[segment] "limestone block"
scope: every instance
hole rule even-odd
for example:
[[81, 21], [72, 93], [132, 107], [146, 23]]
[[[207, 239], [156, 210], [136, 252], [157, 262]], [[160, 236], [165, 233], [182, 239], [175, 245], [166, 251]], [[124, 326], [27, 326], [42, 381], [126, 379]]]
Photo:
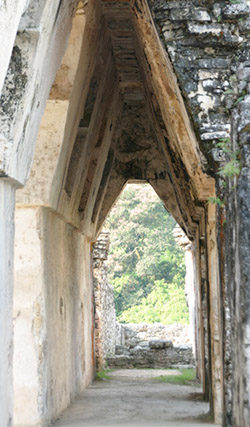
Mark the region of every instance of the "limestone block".
[[149, 347], [152, 349], [160, 349], [171, 348], [173, 347], [173, 343], [171, 341], [159, 340], [151, 340], [153, 341], [149, 341]]

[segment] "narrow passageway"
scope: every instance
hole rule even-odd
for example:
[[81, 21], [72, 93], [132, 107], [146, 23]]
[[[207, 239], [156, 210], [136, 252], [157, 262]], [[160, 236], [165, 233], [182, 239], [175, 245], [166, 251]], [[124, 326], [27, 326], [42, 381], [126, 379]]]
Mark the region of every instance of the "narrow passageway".
[[[134, 427], [138, 426], [149, 427], [156, 427], [160, 426], [173, 427], [184, 427], [188, 426], [207, 427], [213, 425], [210, 420], [208, 415], [209, 405], [202, 400], [199, 388], [189, 385], [169, 384], [152, 377], [149, 370], [131, 370], [127, 371], [116, 371], [109, 374], [111, 378], [100, 381], [96, 381], [86, 390], [76, 398], [72, 404], [53, 425], [57, 427], [85, 427], [116, 426], [123, 427], [127, 426]], [[162, 374], [156, 370], [151, 370], [154, 374], [154, 376]]]

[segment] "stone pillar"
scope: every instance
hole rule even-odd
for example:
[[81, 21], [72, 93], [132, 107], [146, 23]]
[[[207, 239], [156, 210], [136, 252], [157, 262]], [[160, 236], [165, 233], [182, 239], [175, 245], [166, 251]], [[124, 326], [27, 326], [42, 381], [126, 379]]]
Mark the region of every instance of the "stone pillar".
[[192, 244], [191, 242], [180, 227], [176, 226], [173, 233], [176, 241], [179, 246], [184, 250], [185, 254], [185, 264], [186, 268], [185, 285], [185, 291], [186, 299], [188, 304], [189, 312], [189, 325], [190, 331], [189, 333], [192, 344], [193, 354], [196, 354], [195, 325], [195, 306], [196, 302], [195, 297], [195, 285], [194, 254], [192, 248]]
[[205, 322], [203, 308], [203, 292], [201, 275], [202, 273], [199, 234], [197, 229], [196, 239], [192, 244], [192, 249], [194, 261], [194, 269], [195, 291], [195, 333], [196, 347], [197, 369], [197, 374], [199, 379], [202, 383], [203, 387], [203, 391], [204, 395], [207, 385], [206, 371], [205, 354]]
[[[235, 174], [228, 181], [228, 202], [226, 206], [226, 214], [225, 233], [226, 237], [225, 258], [225, 280], [227, 297], [230, 303], [230, 339], [233, 344], [231, 350], [232, 368], [226, 378], [225, 385], [226, 416], [225, 421], [225, 426], [244, 427], [249, 426], [250, 412], [250, 261], [250, 229], [249, 225], [250, 211], [250, 124], [249, 116], [250, 108], [250, 93], [239, 104], [234, 110], [231, 148], [234, 153], [238, 152], [240, 171], [239, 175]], [[240, 83], [244, 83], [250, 77], [248, 62], [245, 67], [239, 68], [238, 75]], [[227, 350], [228, 337], [225, 330], [225, 345]]]
[[35, 425], [39, 424], [41, 412], [40, 408], [44, 403], [44, 394], [43, 379], [46, 375], [45, 368], [43, 373], [46, 345], [46, 327], [43, 278], [43, 264], [42, 257], [40, 228], [38, 224], [40, 212], [40, 208], [25, 207], [16, 209], [15, 221], [16, 225], [15, 246], [15, 278], [14, 301], [14, 361], [13, 365], [14, 381], [14, 421], [15, 425]]
[[207, 246], [208, 268], [209, 292], [209, 299], [210, 303], [209, 307], [210, 313], [211, 353], [211, 365], [212, 375], [211, 379], [212, 387], [212, 392], [214, 415], [215, 424], [221, 424], [222, 419], [223, 383], [223, 351], [222, 344], [223, 340], [222, 329], [222, 318], [221, 295], [218, 259], [218, 251], [216, 239], [216, 205], [209, 203], [208, 208], [207, 235]]
[[13, 401], [12, 378], [12, 363], [13, 341], [13, 321], [12, 316], [13, 294], [13, 254], [14, 232], [14, 219], [15, 197], [15, 187], [11, 181], [3, 178], [0, 181], [0, 350], [0, 425], [4, 427], [8, 427], [12, 426], [12, 412]]
[[106, 261], [108, 256], [109, 242], [109, 232], [106, 232], [101, 233], [94, 246], [93, 251], [93, 274], [94, 290], [95, 312], [95, 344], [97, 369], [102, 370], [105, 366], [107, 357], [115, 354], [116, 334], [116, 318], [114, 300], [113, 288], [108, 282]]
[[93, 380], [92, 347], [93, 317], [92, 310], [91, 246], [89, 240], [77, 229], [51, 209], [41, 206], [18, 205], [16, 209], [15, 270], [14, 315], [15, 322], [14, 335], [14, 423], [15, 427], [46, 425], [55, 419], [70, 403], [73, 398]]

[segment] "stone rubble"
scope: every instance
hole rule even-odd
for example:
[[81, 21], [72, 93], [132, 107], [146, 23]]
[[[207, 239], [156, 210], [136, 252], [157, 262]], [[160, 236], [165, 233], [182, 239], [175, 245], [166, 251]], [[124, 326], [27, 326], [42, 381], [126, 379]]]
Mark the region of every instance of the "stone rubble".
[[153, 324], [143, 324], [134, 324], [120, 325], [119, 332], [116, 342], [121, 342], [115, 346], [115, 355], [107, 358], [107, 363], [110, 368], [121, 368], [125, 369], [130, 368], [171, 368], [179, 366], [195, 366], [195, 362], [192, 349], [191, 342], [189, 335], [189, 325], [181, 325], [177, 324], [171, 325], [163, 325], [159, 323]]

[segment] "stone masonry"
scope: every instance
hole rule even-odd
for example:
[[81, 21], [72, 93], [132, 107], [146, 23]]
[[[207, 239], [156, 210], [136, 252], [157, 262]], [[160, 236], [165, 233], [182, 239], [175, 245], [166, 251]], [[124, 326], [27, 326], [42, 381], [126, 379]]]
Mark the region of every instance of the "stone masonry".
[[119, 324], [116, 320], [113, 290], [112, 286], [108, 282], [106, 261], [108, 256], [109, 244], [109, 232], [102, 232], [98, 238], [94, 245], [92, 254], [93, 260], [93, 277], [95, 309], [95, 352], [97, 369], [100, 370], [107, 366], [124, 368], [133, 367], [165, 367], [195, 365], [192, 349], [190, 333], [190, 327], [187, 325], [173, 325], [167, 326], [159, 324], [154, 324], [150, 325], [144, 324], [129, 324], [127, 325]]
[[[131, 324], [121, 325], [123, 332], [123, 342], [116, 346], [115, 352], [115, 356], [107, 358], [108, 366], [112, 368], [157, 368], [184, 367], [191, 367], [195, 366], [195, 362], [192, 349], [191, 342], [189, 335], [189, 325], [164, 325], [158, 323], [154, 324]], [[119, 331], [119, 337], [122, 335]]]
[[107, 277], [107, 267], [106, 263], [109, 247], [109, 233], [102, 232], [100, 235], [93, 248], [93, 278], [94, 290], [95, 312], [95, 338], [96, 360], [96, 367], [100, 370], [105, 367], [107, 358], [115, 353], [116, 335], [116, 319], [114, 299], [113, 288], [108, 282]]
[[[189, 257], [193, 265], [192, 272], [194, 303], [192, 308], [195, 351], [203, 395], [210, 403], [210, 412], [216, 423], [225, 427], [249, 427], [250, 411], [250, 223], [250, 0], [1, 0], [0, 5], [0, 26], [1, 46], [0, 69], [0, 343], [0, 427], [47, 425], [53, 421], [78, 393], [91, 382], [95, 374], [93, 277], [91, 249], [113, 204], [128, 181], [149, 182], [191, 242]], [[16, 331], [13, 336], [13, 305]]]

